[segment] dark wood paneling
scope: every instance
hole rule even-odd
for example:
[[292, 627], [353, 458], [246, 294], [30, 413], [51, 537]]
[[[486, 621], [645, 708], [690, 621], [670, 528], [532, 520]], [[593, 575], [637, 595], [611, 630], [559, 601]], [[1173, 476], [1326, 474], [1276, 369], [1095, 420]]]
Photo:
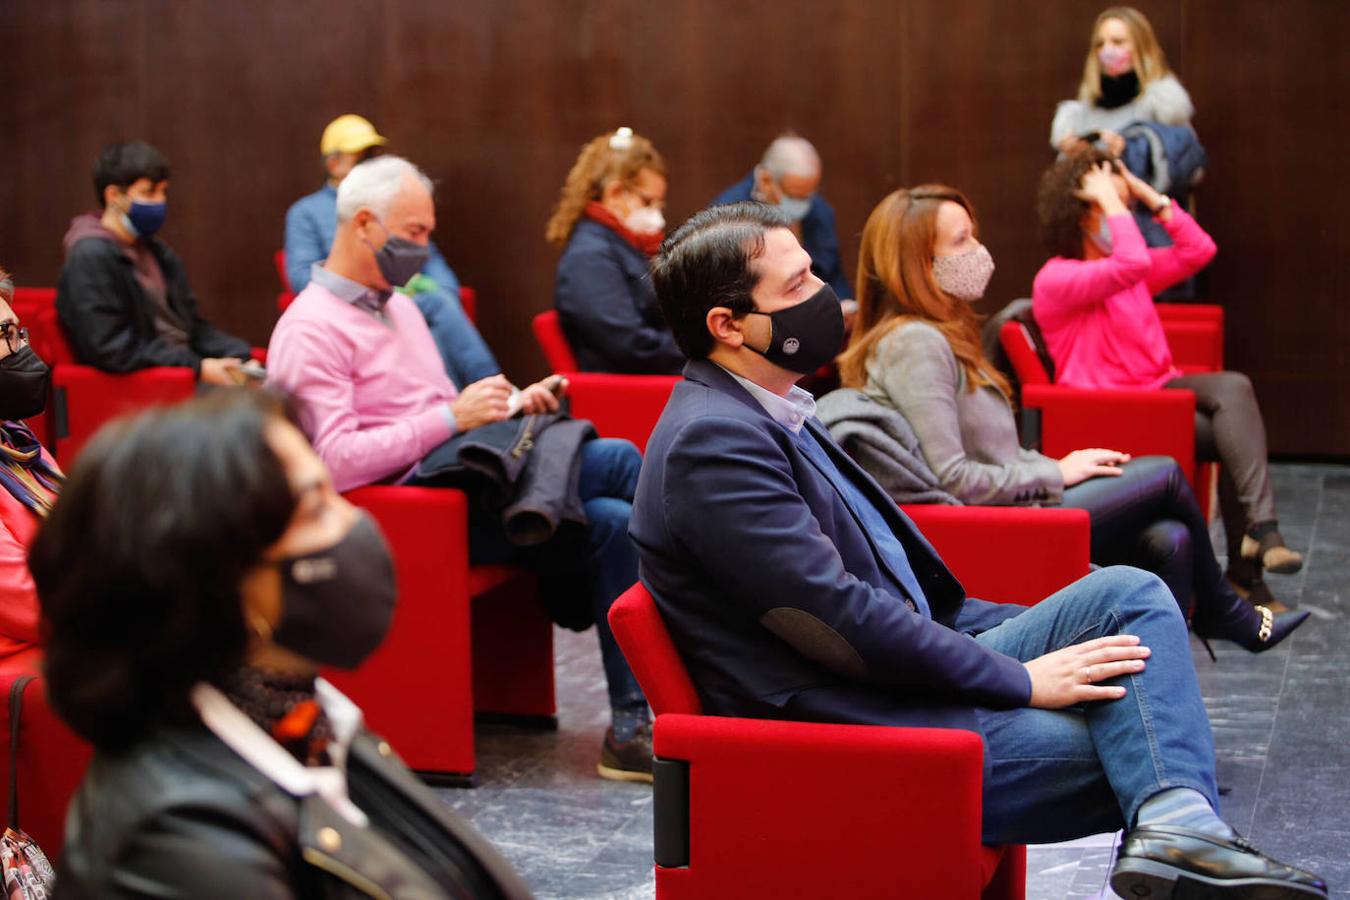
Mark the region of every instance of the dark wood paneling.
[[[66, 222], [93, 201], [87, 172], [98, 149], [110, 140], [141, 135], [165, 149], [176, 167], [167, 236], [185, 257], [206, 311], [222, 325], [262, 344], [275, 318], [271, 252], [280, 246], [285, 207], [321, 182], [316, 142], [324, 124], [342, 111], [362, 112], [438, 181], [438, 242], [455, 269], [481, 292], [483, 330], [510, 374], [520, 381], [544, 371], [529, 330], [529, 317], [550, 305], [557, 250], [543, 243], [542, 228], [578, 147], [595, 134], [625, 123], [654, 138], [671, 166], [670, 218], [677, 223], [747, 171], [774, 132], [792, 127], [816, 141], [826, 161], [825, 191], [837, 209], [846, 262], [852, 269], [858, 232], [875, 201], [897, 186], [936, 179], [970, 194], [998, 267], [985, 308], [1025, 295], [1042, 258], [1034, 218], [1035, 181], [1051, 159], [1047, 130], [1055, 102], [1074, 93], [1096, 4], [1073, 0], [1017, 4], [988, 0], [818, 2], [814, 0], [672, 0], [659, 4], [617, 0], [466, 0], [450, 5], [407, 0], [8, 0], [0, 6], [0, 42], [7, 54], [0, 99], [9, 126], [0, 147], [0, 260], [29, 284], [55, 283]], [[1199, 211], [1223, 249], [1210, 277], [1213, 294], [1229, 306], [1229, 359], [1253, 376], [1262, 395], [1276, 452], [1350, 454], [1350, 376], [1345, 355], [1350, 319], [1339, 296], [1345, 241], [1335, 216], [1347, 203], [1338, 142], [1344, 130], [1346, 57], [1336, 44], [1350, 23], [1350, 6], [1325, 0], [1153, 0], [1141, 3], [1200, 110], [1195, 121], [1213, 160]]]
[[1210, 273], [1210, 293], [1224, 301], [1228, 312], [1227, 365], [1250, 375], [1256, 385], [1274, 452], [1350, 455], [1350, 312], [1347, 308], [1346, 276], [1350, 269], [1345, 213], [1350, 197], [1345, 145], [1350, 106], [1344, 87], [1350, 77], [1350, 56], [1342, 45], [1350, 23], [1350, 4], [1309, 0], [1269, 3], [1192, 2], [1186, 3], [1185, 52], [1189, 64], [1187, 81], [1197, 106], [1197, 123], [1211, 156], [1198, 213], [1221, 249]]

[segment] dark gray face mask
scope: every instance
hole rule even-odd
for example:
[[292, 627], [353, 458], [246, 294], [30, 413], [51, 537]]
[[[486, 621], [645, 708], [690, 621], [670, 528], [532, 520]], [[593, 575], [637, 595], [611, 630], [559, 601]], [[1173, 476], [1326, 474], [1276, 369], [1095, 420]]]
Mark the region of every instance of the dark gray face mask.
[[372, 248], [376, 262], [381, 274], [393, 290], [402, 287], [421, 271], [426, 264], [430, 254], [430, 245], [422, 245], [393, 234], [377, 219], [388, 236], [383, 246], [377, 250]]
[[805, 375], [811, 374], [830, 361], [841, 351], [844, 337], [844, 319], [837, 295], [828, 284], [824, 284], [814, 295], [797, 305], [769, 313], [753, 311], [749, 314], [766, 316], [771, 319], [772, 329], [769, 347], [763, 351], [745, 344], [779, 367]]
[[395, 605], [396, 585], [392, 556], [385, 540], [369, 515], [362, 512], [350, 532], [334, 546], [309, 554], [284, 558], [278, 562], [282, 579], [282, 617], [272, 636], [274, 642], [316, 663], [341, 669], [355, 669], [379, 647], [389, 630]]

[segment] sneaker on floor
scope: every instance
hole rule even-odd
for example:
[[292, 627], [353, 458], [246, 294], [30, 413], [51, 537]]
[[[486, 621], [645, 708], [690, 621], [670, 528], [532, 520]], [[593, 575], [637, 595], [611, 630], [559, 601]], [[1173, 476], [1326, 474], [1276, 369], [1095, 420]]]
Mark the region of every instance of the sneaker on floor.
[[610, 780], [649, 783], [653, 783], [652, 766], [652, 726], [647, 722], [638, 729], [631, 740], [621, 743], [615, 741], [613, 729], [607, 729], [602, 747], [601, 758], [596, 770], [601, 777]]

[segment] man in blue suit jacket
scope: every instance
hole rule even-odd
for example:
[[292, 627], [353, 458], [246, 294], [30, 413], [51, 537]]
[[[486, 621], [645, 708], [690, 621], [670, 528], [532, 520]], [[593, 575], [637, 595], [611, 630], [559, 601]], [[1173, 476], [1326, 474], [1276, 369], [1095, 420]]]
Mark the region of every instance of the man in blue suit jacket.
[[774, 205], [793, 222], [793, 227], [812, 260], [812, 267], [818, 277], [830, 285], [840, 299], [853, 298], [853, 289], [844, 272], [840, 251], [834, 210], [818, 191], [822, 176], [822, 164], [818, 153], [812, 144], [802, 137], [789, 133], [781, 135], [772, 142], [752, 172], [717, 196], [712, 205], [754, 200]]
[[836, 295], [811, 270], [810, 259], [775, 210], [746, 202], [703, 210], [671, 236], [653, 265], [654, 288], [680, 347], [691, 360], [648, 444], [629, 527], [640, 554], [640, 576], [657, 603], [709, 714], [818, 721], [965, 728], [982, 734], [986, 747], [983, 836], [990, 843], [1046, 842], [1131, 827], [1111, 882], [1123, 896], [1171, 896], [1171, 887], [1190, 880], [1233, 896], [1257, 884], [1292, 891], [1279, 896], [1326, 896], [1320, 881], [1254, 851], [1218, 818], [1212, 738], [1191, 660], [1186, 625], [1166, 587], [1153, 575], [1123, 566], [1098, 571], [1027, 610], [969, 599], [930, 545], [876, 483], [847, 457], [813, 416], [814, 400], [794, 383], [835, 353], [843, 329]]

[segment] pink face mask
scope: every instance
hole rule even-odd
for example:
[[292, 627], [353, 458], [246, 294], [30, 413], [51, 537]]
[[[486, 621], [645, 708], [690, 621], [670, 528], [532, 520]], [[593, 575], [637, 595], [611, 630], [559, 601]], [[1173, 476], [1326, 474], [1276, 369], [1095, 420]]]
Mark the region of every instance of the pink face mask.
[[1104, 46], [1098, 50], [1098, 60], [1106, 74], [1113, 77], [1117, 77], [1124, 74], [1133, 68], [1132, 52], [1128, 49], [1117, 46]]

